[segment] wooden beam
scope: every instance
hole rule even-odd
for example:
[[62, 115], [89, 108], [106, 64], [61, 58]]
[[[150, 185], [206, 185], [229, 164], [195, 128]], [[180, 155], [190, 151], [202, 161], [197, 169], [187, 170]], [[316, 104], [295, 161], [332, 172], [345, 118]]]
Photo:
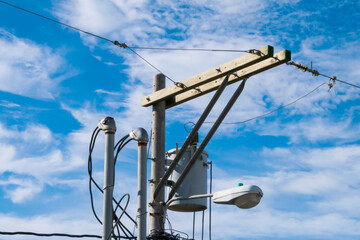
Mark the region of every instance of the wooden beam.
[[[230, 76], [228, 81], [228, 85], [236, 82], [269, 69], [277, 66], [291, 60], [291, 52], [287, 50], [283, 50], [283, 51], [276, 53], [273, 58], [269, 58], [265, 60], [247, 67], [243, 69], [236, 72]], [[192, 89], [167, 99], [165, 104], [167, 109], [185, 102], [215, 90], [221, 85], [222, 79], [217, 79], [213, 81], [202, 85], [197, 87], [196, 89]]]
[[154, 104], [160, 101], [166, 100], [176, 95], [197, 87], [227, 75], [227, 74], [247, 67], [271, 57], [273, 57], [273, 46], [266, 46], [258, 50], [259, 54], [254, 53], [250, 53], [226, 63], [214, 68], [204, 72], [196, 75], [183, 81], [177, 85], [173, 85], [155, 92], [149, 95], [142, 98], [141, 101], [142, 106], [149, 106]]

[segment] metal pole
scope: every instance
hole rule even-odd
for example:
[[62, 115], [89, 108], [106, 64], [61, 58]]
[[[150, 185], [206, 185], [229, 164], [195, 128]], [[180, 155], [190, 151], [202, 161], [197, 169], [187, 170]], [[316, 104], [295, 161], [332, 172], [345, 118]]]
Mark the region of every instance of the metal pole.
[[214, 95], [202, 114], [190, 133], [186, 139], [180, 150], [175, 157], [175, 158], [172, 163], [167, 170], [164, 176], [158, 185], [155, 190], [154, 195], [156, 197], [159, 191], [164, 188], [165, 183], [168, 179], [172, 172], [175, 168], [184, 153], [203, 123], [215, 104], [221, 95], [227, 84], [228, 83], [229, 75], [227, 75]]
[[105, 150], [104, 169], [104, 173], [103, 204], [103, 225], [102, 240], [107, 240], [111, 234], [112, 229], [113, 217], [113, 208], [112, 201], [113, 197], [114, 177], [114, 135], [116, 131], [116, 127], [114, 119], [110, 117], [106, 117], [100, 121], [98, 125], [100, 129], [105, 131]]
[[137, 240], [146, 240], [146, 233], [147, 235], [146, 228], [147, 228], [146, 223], [147, 213], [146, 208], [147, 200], [146, 198], [147, 194], [147, 151], [148, 135], [145, 129], [141, 128], [134, 129], [129, 135], [132, 139], [138, 141], [138, 196], [137, 223], [138, 231]]
[[[152, 130], [152, 158], [151, 166], [150, 195], [151, 199], [149, 205], [150, 216], [149, 217], [149, 230], [151, 235], [161, 234], [164, 230], [164, 223], [163, 218], [165, 214], [165, 208], [161, 205], [164, 201], [164, 189], [160, 190], [156, 197], [154, 197], [154, 192], [160, 180], [163, 176], [165, 171], [165, 102], [163, 101], [157, 103], [153, 105]], [[154, 75], [153, 91], [155, 92], [161, 89], [165, 88], [165, 75], [161, 74]]]
[[225, 107], [212, 127], [195, 153], [191, 158], [189, 162], [185, 168], [175, 184], [169, 194], [168, 201], [169, 202], [174, 195], [176, 191], [179, 187], [185, 178], [198, 157], [199, 157], [214, 134], [224, 119], [243, 90], [245, 85], [246, 79], [244, 79], [236, 90], [235, 92]]

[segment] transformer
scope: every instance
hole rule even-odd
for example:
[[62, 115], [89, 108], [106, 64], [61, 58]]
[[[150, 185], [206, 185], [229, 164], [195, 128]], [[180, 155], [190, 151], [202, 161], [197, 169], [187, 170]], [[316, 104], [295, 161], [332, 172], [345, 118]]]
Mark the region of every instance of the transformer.
[[[193, 195], [206, 194], [207, 192], [207, 171], [208, 165], [207, 163], [208, 155], [204, 150], [194, 164], [186, 177], [175, 193], [174, 198], [186, 198]], [[193, 199], [177, 200], [172, 202], [168, 207], [168, 209], [173, 211], [188, 212], [201, 211], [207, 209], [207, 198], [202, 198], [200, 199]], [[169, 182], [175, 183], [178, 179], [191, 158], [191, 157], [196, 150], [196, 146], [193, 145], [186, 150], [172, 173], [169, 178]], [[177, 153], [177, 148], [171, 150], [166, 153], [167, 157], [166, 165], [169, 166], [174, 159]], [[168, 186], [168, 194], [170, 191], [172, 186]]]

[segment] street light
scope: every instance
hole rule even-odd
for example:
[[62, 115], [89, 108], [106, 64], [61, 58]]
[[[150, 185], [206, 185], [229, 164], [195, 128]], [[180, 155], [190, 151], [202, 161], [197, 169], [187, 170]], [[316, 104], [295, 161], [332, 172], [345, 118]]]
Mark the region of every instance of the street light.
[[263, 195], [263, 193], [261, 189], [257, 186], [253, 185], [240, 185], [240, 186], [221, 191], [213, 193], [213, 202], [219, 204], [226, 204], [235, 205], [240, 208], [245, 209], [251, 208], [257, 206], [260, 201]]
[[167, 207], [173, 202], [179, 200], [186, 200], [213, 197], [213, 202], [217, 204], [235, 205], [240, 208], [244, 209], [248, 209], [254, 207], [259, 204], [260, 201], [263, 196], [263, 192], [258, 186], [254, 185], [245, 185], [239, 184], [239, 186], [232, 188], [212, 193], [213, 194], [208, 194], [194, 195], [186, 197], [173, 198], [166, 203]]

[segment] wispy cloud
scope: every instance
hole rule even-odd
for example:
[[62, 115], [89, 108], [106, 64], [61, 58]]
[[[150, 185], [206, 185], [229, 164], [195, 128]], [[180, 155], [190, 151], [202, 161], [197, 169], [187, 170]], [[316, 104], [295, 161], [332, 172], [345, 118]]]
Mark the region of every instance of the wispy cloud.
[[20, 105], [15, 103], [4, 100], [1, 100], [0, 102], [0, 106], [8, 108], [16, 108], [20, 107]]
[[64, 79], [63, 68], [65, 63], [63, 57], [58, 53], [46, 46], [39, 45], [29, 40], [18, 38], [9, 32], [2, 29], [0, 29], [0, 81], [1, 85], [0, 90], [24, 96], [40, 99], [53, 99], [58, 91], [58, 84]]

